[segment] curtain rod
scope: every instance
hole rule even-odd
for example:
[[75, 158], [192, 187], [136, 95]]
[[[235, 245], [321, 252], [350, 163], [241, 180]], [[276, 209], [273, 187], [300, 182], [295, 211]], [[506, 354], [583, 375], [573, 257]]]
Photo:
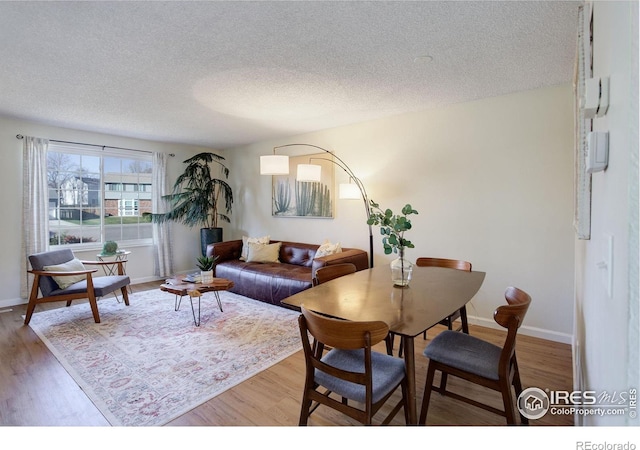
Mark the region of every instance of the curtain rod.
[[[91, 144], [76, 142], [56, 140], [51, 139], [50, 142], [62, 143], [66, 144], [85, 145], [99, 147], [103, 148], [108, 148], [122, 150], [133, 151], [147, 153], [152, 153], [154, 152], [142, 150], [127, 148], [110, 146]], [[20, 134], [16, 134], [16, 138], [21, 140], [25, 137]], [[173, 153], [169, 153], [169, 156], [173, 157], [176, 155]]]

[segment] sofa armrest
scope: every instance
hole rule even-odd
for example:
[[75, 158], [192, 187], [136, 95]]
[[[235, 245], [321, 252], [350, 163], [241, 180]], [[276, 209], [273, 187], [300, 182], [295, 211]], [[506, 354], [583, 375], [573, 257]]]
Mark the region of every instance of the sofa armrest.
[[344, 249], [342, 252], [317, 258], [314, 259], [312, 265], [312, 276], [314, 276], [317, 269], [324, 266], [343, 263], [353, 263], [356, 267], [356, 271], [364, 270], [369, 268], [368, 254], [365, 251], [357, 249]]
[[207, 249], [206, 256], [208, 257], [219, 256], [215, 264], [228, 260], [236, 260], [240, 258], [242, 250], [243, 241], [241, 240], [235, 240], [215, 243], [207, 245]]

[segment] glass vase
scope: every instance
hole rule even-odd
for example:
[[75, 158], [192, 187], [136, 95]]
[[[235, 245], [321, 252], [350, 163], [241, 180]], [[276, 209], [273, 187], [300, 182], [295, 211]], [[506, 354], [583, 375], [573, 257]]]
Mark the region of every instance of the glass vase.
[[403, 252], [401, 252], [400, 257], [394, 260], [390, 263], [391, 271], [392, 281], [395, 286], [403, 287], [408, 286], [411, 279], [413, 268], [413, 264], [405, 258]]

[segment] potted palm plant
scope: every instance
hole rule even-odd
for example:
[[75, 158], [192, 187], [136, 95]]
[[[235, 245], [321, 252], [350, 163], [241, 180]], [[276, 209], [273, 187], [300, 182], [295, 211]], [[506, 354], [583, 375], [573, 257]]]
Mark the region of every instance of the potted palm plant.
[[[205, 256], [207, 244], [223, 241], [222, 228], [218, 226], [220, 220], [230, 222], [228, 214], [232, 212], [233, 196], [232, 189], [227, 182], [229, 170], [223, 163], [225, 158], [216, 154], [208, 152], [202, 152], [184, 161], [187, 165], [183, 173], [176, 179], [171, 194], [166, 195], [162, 198], [170, 204], [170, 211], [166, 213], [158, 213], [148, 214], [154, 222], [175, 221], [191, 227], [200, 226], [201, 253]], [[218, 178], [212, 174], [211, 162], [218, 165], [223, 178]]]

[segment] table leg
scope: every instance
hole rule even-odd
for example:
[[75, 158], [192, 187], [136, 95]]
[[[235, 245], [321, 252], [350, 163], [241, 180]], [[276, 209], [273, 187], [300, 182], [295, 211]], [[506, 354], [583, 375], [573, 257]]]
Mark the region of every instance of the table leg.
[[183, 296], [175, 294], [174, 309], [174, 311], [179, 311], [180, 305], [181, 305], [181, 301]]
[[220, 311], [223, 312], [223, 310], [220, 297], [218, 291], [214, 291], [214, 294], [216, 298]]
[[408, 388], [409, 406], [409, 410], [408, 414], [409, 418], [409, 424], [416, 426], [417, 422], [416, 401], [417, 403], [416, 394], [415, 364], [414, 343], [414, 337], [403, 337], [402, 341], [404, 345], [404, 356]]
[[198, 327], [200, 326], [200, 314], [201, 306], [200, 302], [201, 296], [197, 296], [198, 302], [198, 313], [197, 322], [196, 319], [195, 312], [193, 302], [193, 297], [189, 295], [190, 299], [191, 307], [195, 326]]

